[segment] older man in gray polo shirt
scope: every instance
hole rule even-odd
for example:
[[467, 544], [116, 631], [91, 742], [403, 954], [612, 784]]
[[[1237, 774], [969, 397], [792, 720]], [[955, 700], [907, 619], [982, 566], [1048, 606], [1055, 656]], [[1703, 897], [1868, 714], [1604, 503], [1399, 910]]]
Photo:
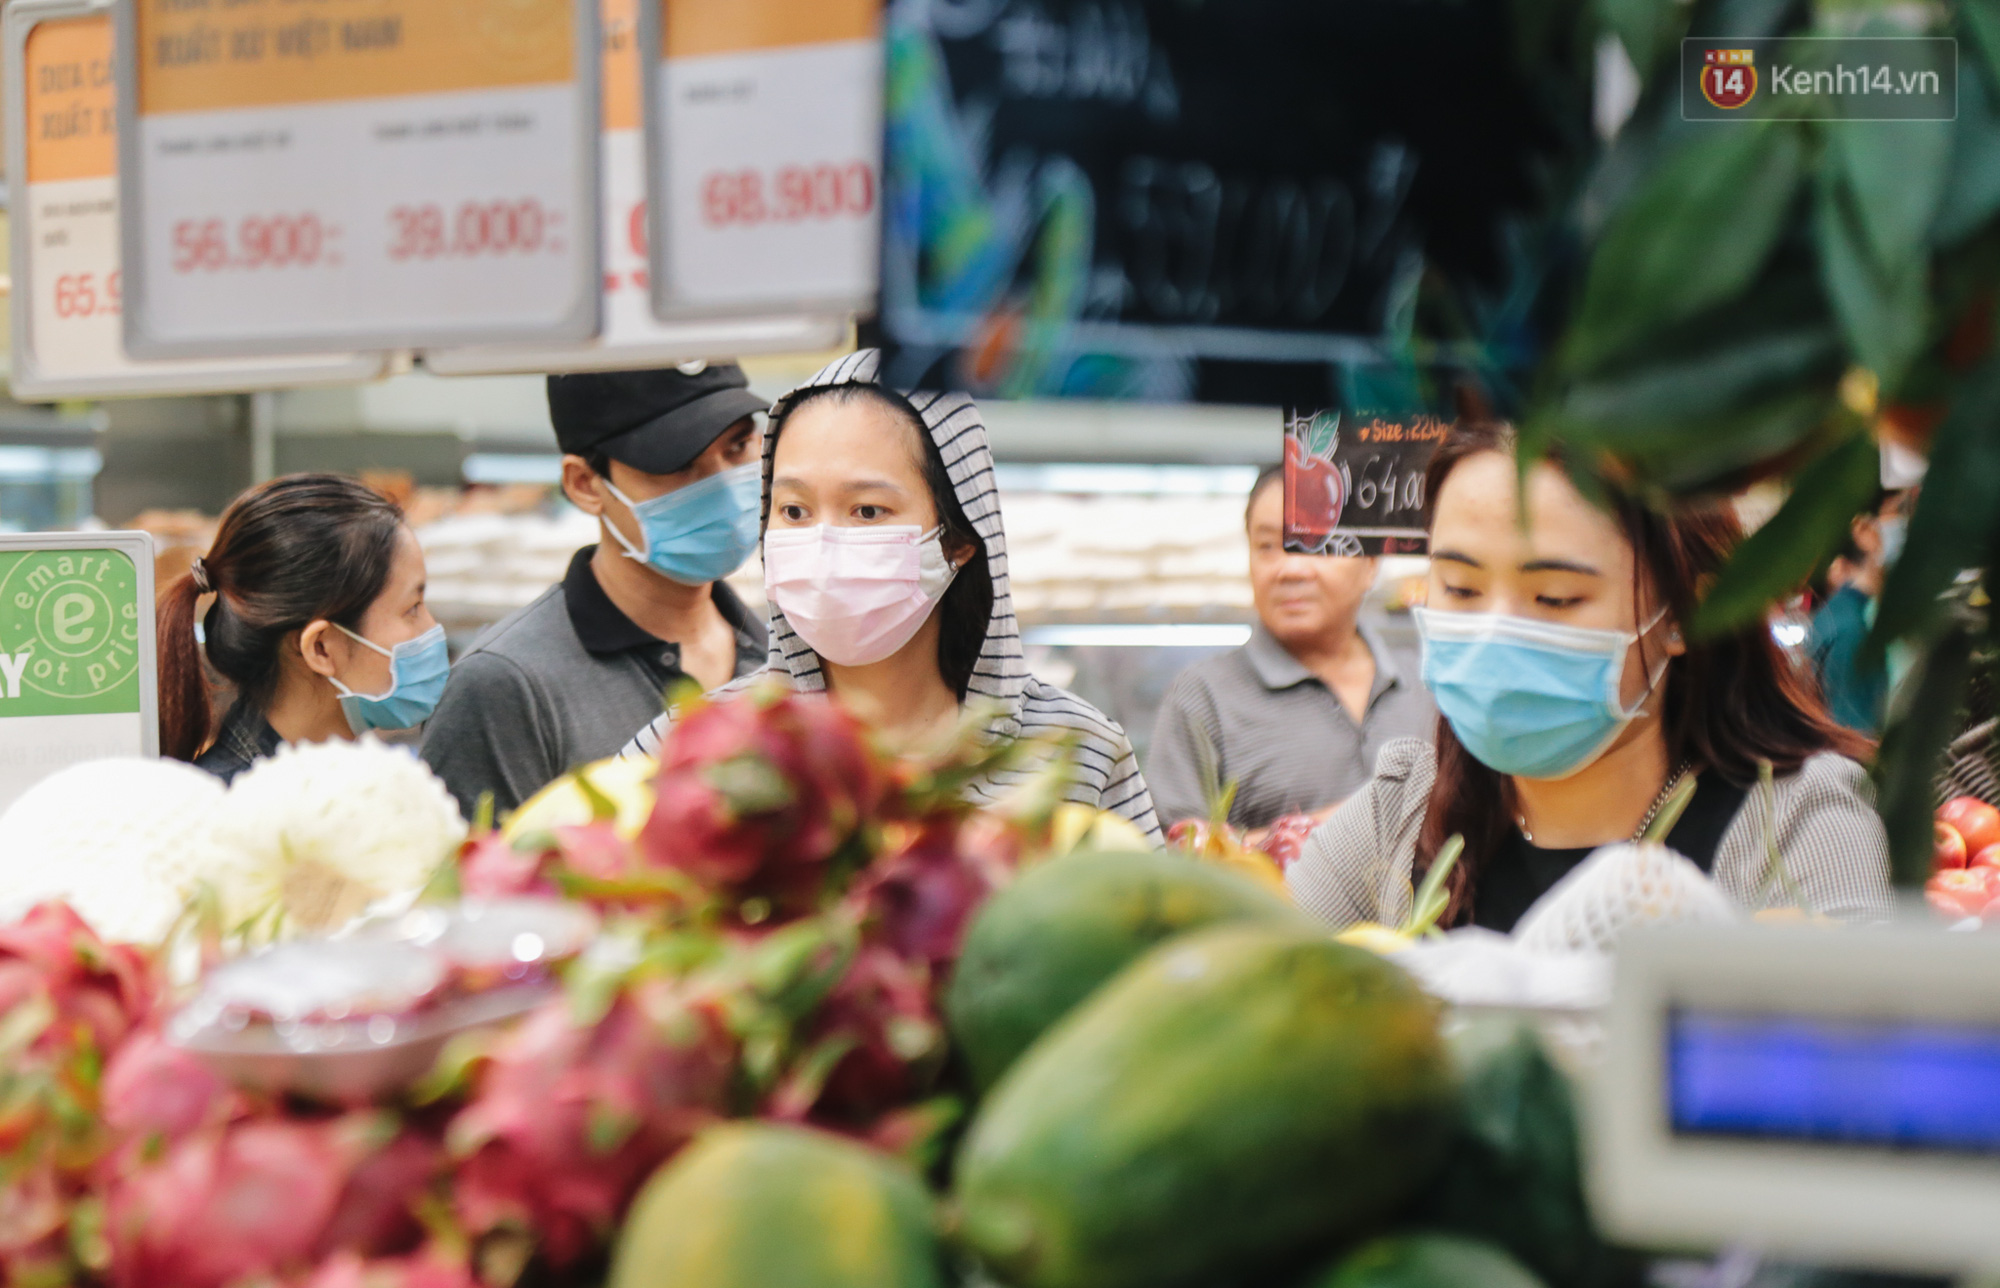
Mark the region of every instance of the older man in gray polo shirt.
[[1431, 738], [1437, 717], [1414, 654], [1391, 648], [1361, 614], [1362, 601], [1376, 574], [1376, 559], [1291, 555], [1284, 550], [1282, 469], [1274, 467], [1258, 478], [1247, 509], [1253, 593], [1259, 621], [1244, 647], [1193, 665], [1174, 679], [1159, 710], [1145, 771], [1162, 824], [1209, 816], [1205, 767], [1212, 764], [1216, 784], [1238, 783], [1229, 822], [1246, 830], [1262, 829], [1287, 813], [1326, 813], [1369, 781], [1381, 747], [1399, 738]]

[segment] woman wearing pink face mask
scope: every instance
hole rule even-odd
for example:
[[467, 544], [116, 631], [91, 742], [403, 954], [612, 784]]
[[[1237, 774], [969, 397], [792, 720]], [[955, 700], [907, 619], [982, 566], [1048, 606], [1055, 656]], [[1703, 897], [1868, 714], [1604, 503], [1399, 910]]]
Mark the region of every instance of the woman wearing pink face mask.
[[[877, 383], [878, 353], [867, 349], [835, 362], [774, 405], [764, 447], [764, 559], [771, 620], [771, 653], [765, 668], [720, 690], [725, 695], [781, 674], [801, 691], [831, 691], [892, 745], [915, 749], [941, 741], [958, 725], [962, 704], [974, 699], [994, 708], [993, 732], [1005, 737], [1068, 735], [1077, 738], [1077, 777], [1069, 799], [1119, 813], [1158, 841], [1159, 824], [1129, 741], [1120, 727], [1085, 701], [1028, 673], [1009, 591], [1005, 542], [987, 437], [973, 402], [963, 394], [900, 394]], [[626, 754], [655, 754], [671, 717], [662, 715], [627, 745]], [[983, 803], [1003, 795], [1015, 779], [975, 783], [968, 794]]]

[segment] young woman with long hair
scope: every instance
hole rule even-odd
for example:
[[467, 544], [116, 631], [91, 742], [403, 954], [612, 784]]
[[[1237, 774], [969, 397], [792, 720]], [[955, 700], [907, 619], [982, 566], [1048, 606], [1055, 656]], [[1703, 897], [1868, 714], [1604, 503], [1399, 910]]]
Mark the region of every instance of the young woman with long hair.
[[[1411, 740], [1385, 748], [1372, 783], [1313, 834], [1287, 879], [1299, 903], [1334, 924], [1401, 921], [1421, 880], [1448, 837], [1463, 836], [1466, 851], [1450, 877], [1446, 925], [1474, 924], [1503, 931], [1596, 847], [1637, 838], [1685, 775], [1698, 783], [1692, 801], [1667, 839], [1743, 907], [1794, 906], [1849, 919], [1888, 911], [1886, 839], [1861, 764], [1870, 744], [1832, 721], [1817, 693], [1759, 621], [1715, 639], [1690, 638], [1683, 626], [1743, 533], [1731, 509], [1719, 503], [1662, 515], [1620, 496], [1608, 512], [1589, 503], [1557, 464], [1541, 461], [1520, 476], [1512, 432], [1502, 425], [1460, 428], [1433, 458], [1428, 480], [1433, 509], [1428, 605], [1418, 612], [1426, 681], [1441, 708], [1435, 747]], [[1763, 763], [1775, 772], [1775, 806], [1764, 809], [1755, 790]], [[1783, 872], [1771, 871], [1770, 842], [1783, 858]]]
[[[357, 737], [363, 731], [411, 728], [428, 717], [443, 689], [449, 665], [445, 636], [425, 605], [425, 566], [420, 547], [396, 505], [356, 481], [335, 475], [307, 474], [276, 479], [243, 495], [226, 510], [211, 548], [161, 598], [158, 608], [161, 745], [165, 755], [196, 764], [227, 781], [283, 743]], [[234, 704], [213, 730], [206, 664], [233, 688]], [[201, 597], [213, 594], [198, 636], [194, 617]]]
[[[801, 692], [831, 691], [890, 746], [913, 750], [937, 742], [957, 728], [965, 705], [976, 702], [991, 713], [989, 728], [998, 737], [1062, 736], [1073, 744], [1076, 773], [1068, 798], [1122, 815], [1155, 841], [1160, 832], [1149, 791], [1124, 730], [1090, 704], [1028, 672], [1007, 578], [1006, 547], [991, 454], [975, 403], [964, 394], [901, 393], [878, 383], [879, 353], [864, 349], [830, 365], [774, 405], [764, 443], [763, 550], [772, 647], [766, 667], [725, 687], [732, 693], [777, 677]], [[669, 712], [638, 733], [625, 754], [656, 754], [672, 719]], [[967, 796], [984, 803], [1027, 776], [1020, 769], [968, 787]]]

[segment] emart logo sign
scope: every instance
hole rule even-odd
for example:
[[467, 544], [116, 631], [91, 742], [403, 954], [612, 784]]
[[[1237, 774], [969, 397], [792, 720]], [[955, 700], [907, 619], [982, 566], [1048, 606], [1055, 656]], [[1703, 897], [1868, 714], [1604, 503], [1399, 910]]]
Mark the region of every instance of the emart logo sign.
[[1710, 49], [1703, 52], [1705, 56], [1700, 78], [1700, 88], [1707, 101], [1716, 107], [1730, 110], [1741, 109], [1755, 97], [1758, 87], [1758, 71], [1754, 64], [1754, 51], [1750, 49]]

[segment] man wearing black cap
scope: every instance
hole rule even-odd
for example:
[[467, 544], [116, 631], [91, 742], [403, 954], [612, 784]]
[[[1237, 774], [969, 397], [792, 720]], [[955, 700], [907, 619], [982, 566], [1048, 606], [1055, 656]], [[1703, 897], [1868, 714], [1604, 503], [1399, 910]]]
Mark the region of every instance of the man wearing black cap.
[[692, 363], [670, 370], [557, 376], [548, 379], [549, 408], [563, 460], [563, 490], [574, 505], [599, 519], [607, 539], [577, 552], [562, 583], [490, 628], [458, 662], [424, 737], [422, 755], [470, 816], [489, 793], [500, 816], [570, 769], [615, 754], [636, 730], [658, 715], [667, 689], [687, 676], [711, 690], [763, 663], [766, 631], [722, 580], [755, 549], [760, 521], [760, 440], [755, 416], [767, 409], [737, 365]]

